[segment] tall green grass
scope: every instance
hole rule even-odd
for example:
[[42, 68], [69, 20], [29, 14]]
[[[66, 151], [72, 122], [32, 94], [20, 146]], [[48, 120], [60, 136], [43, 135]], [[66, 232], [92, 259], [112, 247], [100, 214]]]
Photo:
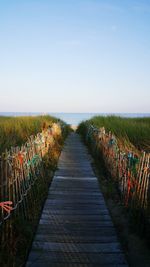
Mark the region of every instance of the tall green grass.
[[137, 149], [142, 150], [150, 151], [150, 117], [146, 118], [125, 118], [114, 116], [106, 116], [108, 117], [100, 116], [96, 116], [91, 119], [81, 123], [79, 126], [79, 131], [84, 131], [84, 127], [87, 125], [91, 124], [99, 128], [104, 126], [106, 130], [106, 131], [110, 131], [114, 133], [115, 135], [119, 140], [121, 142], [125, 144], [133, 144]]
[[26, 142], [28, 138], [30, 135], [34, 135], [41, 131], [44, 124], [48, 126], [49, 125], [50, 125], [54, 122], [60, 121], [60, 120], [54, 117], [47, 115], [43, 116], [35, 116], [15, 117], [6, 117], [0, 116], [0, 153], [4, 152], [5, 149], [9, 149], [12, 146], [21, 145], [25, 142]]

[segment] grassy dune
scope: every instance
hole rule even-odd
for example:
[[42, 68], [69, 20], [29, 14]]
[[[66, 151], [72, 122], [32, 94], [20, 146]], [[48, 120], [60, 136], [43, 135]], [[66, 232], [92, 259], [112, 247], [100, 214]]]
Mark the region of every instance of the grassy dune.
[[91, 124], [99, 128], [104, 126], [107, 131], [112, 131], [121, 143], [125, 145], [131, 145], [133, 144], [137, 149], [142, 150], [150, 151], [150, 117], [146, 118], [123, 118], [115, 116], [110, 116], [106, 117], [100, 116], [96, 116], [91, 119], [81, 123], [79, 126], [79, 131], [84, 131], [85, 126], [89, 124]]
[[20, 145], [25, 142], [26, 142], [28, 138], [30, 135], [34, 135], [39, 132], [40, 132], [43, 126], [43, 124], [50, 125], [54, 122], [58, 122], [58, 119], [54, 117], [46, 115], [47, 116], [37, 116], [31, 117], [33, 116], [19, 117], [6, 117], [0, 116], [0, 153], [5, 151], [3, 150], [8, 149], [12, 146]]

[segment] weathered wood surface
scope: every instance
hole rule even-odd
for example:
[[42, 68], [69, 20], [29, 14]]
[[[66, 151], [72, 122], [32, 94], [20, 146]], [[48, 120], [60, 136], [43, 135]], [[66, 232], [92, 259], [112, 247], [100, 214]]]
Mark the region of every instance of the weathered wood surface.
[[29, 255], [26, 267], [32, 266], [35, 267], [61, 267], [86, 267], [103, 266], [123, 267], [127, 266], [125, 258], [119, 242], [118, 243], [117, 235], [100, 189], [98, 181], [93, 172], [90, 162], [90, 157], [85, 146], [81, 142], [79, 136], [76, 134], [71, 134], [67, 139], [59, 160], [58, 167], [49, 190], [48, 198], [45, 203], [37, 231], [33, 242], [31, 251]]

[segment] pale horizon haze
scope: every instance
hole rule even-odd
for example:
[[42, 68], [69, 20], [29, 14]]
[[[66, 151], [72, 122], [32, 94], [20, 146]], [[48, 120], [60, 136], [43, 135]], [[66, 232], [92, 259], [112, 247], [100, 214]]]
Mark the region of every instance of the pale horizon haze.
[[111, 0], [59, 0], [53, 1], [49, 0], [0, 0], [0, 112], [84, 112], [138, 113], [150, 113], [150, 1], [146, 0]]

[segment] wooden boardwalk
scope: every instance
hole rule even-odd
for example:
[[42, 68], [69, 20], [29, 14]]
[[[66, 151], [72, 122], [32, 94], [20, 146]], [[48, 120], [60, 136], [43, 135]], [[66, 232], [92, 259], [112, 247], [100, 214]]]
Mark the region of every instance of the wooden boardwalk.
[[116, 267], [126, 267], [127, 265], [125, 258], [117, 238], [116, 232], [111, 219], [102, 194], [100, 190], [98, 181], [93, 172], [90, 162], [90, 157], [85, 146], [81, 143], [79, 135], [72, 133], [67, 139], [59, 160], [58, 167], [49, 190], [48, 198], [45, 203], [37, 231], [33, 242], [31, 251], [29, 255], [26, 267], [32, 266], [35, 267], [89, 267], [103, 267], [107, 266]]

